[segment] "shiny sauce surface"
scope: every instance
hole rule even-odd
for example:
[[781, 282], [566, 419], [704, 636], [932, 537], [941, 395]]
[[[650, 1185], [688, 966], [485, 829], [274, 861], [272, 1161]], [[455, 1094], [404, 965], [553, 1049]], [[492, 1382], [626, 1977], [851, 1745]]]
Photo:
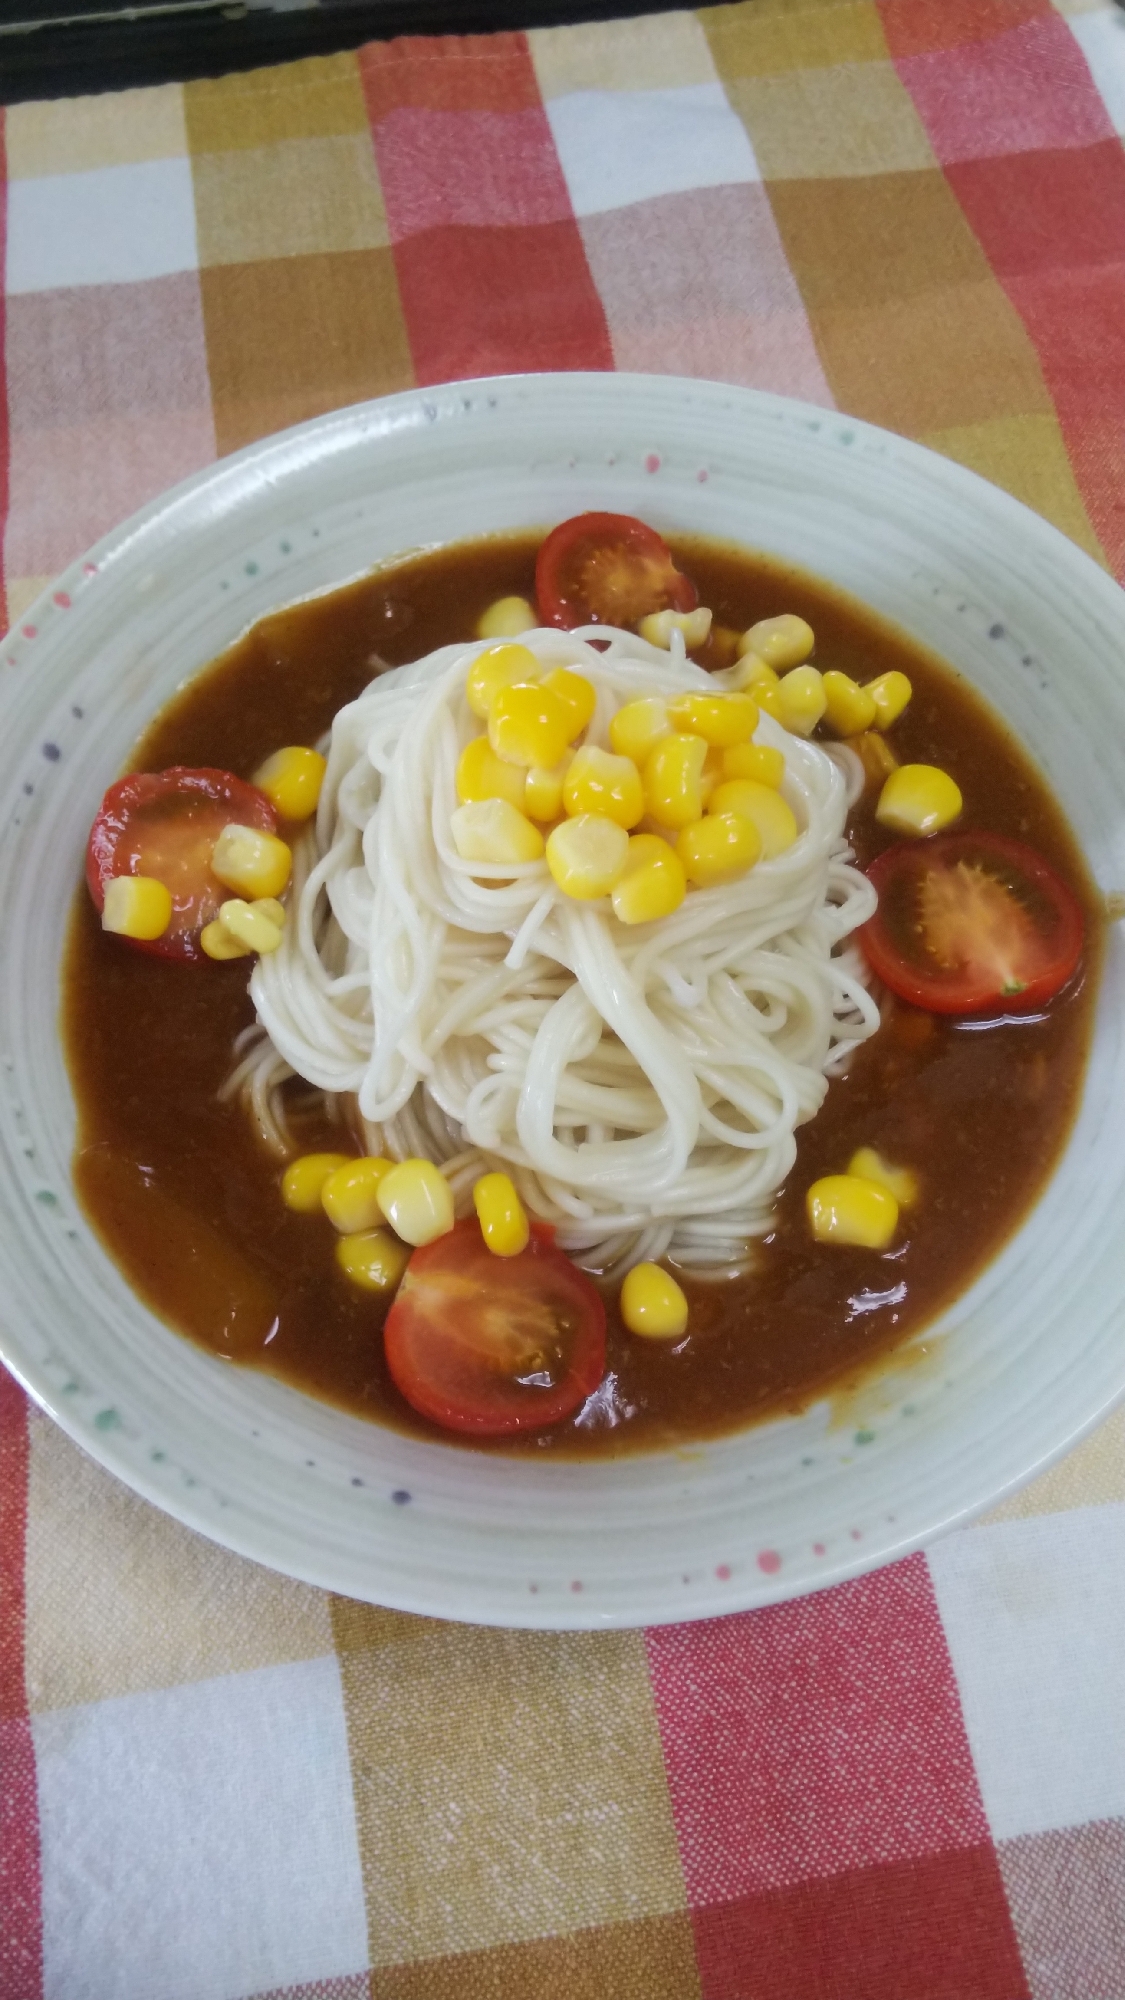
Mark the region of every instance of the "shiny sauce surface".
[[[1058, 1157], [1075, 1109], [1089, 1036], [1100, 939], [1096, 897], [1065, 821], [1030, 760], [959, 676], [838, 591], [773, 561], [684, 536], [672, 545], [720, 625], [739, 630], [782, 609], [804, 614], [817, 632], [816, 663], [866, 680], [893, 666], [911, 677], [915, 697], [890, 734], [898, 760], [934, 763], [953, 773], [966, 800], [962, 825], [1011, 835], [1038, 849], [1073, 888], [1087, 912], [1087, 948], [1078, 977], [1038, 1018], [964, 1024], [895, 1004], [798, 1138], [798, 1157], [753, 1274], [724, 1284], [689, 1281], [689, 1337], [671, 1346], [629, 1337], [608, 1297], [608, 1377], [580, 1415], [543, 1432], [481, 1448], [589, 1456], [691, 1441], [795, 1409], [872, 1365], [959, 1294], [1025, 1216]], [[237, 1033], [252, 1021], [245, 962], [187, 967], [135, 952], [103, 933], [84, 891], [73, 908], [62, 1023], [80, 1113], [75, 1182], [89, 1218], [139, 1294], [171, 1326], [230, 1361], [258, 1368], [365, 1417], [438, 1441], [459, 1441], [414, 1414], [391, 1383], [382, 1357], [382, 1304], [352, 1289], [335, 1265], [328, 1219], [293, 1215], [281, 1205], [278, 1165], [261, 1151], [239, 1106], [218, 1103]], [[472, 634], [481, 611], [501, 594], [531, 595], [538, 536], [506, 536], [413, 557], [330, 594], [262, 620], [163, 711], [135, 750], [134, 768], [216, 765], [246, 776], [279, 744], [315, 741], [376, 671]], [[861, 1143], [918, 1172], [923, 1192], [887, 1254], [814, 1244], [804, 1217], [804, 1191], [819, 1174], [841, 1171]], [[351, 1150], [298, 1080], [286, 1088], [303, 1149]], [[869, 793], [852, 814], [851, 837], [861, 865], [888, 844]]]

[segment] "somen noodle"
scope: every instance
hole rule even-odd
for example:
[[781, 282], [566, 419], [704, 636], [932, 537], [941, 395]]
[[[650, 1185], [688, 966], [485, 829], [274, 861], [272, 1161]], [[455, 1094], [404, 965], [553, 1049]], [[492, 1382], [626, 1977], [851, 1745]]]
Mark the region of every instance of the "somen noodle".
[[[744, 1268], [753, 1239], [769, 1231], [775, 1194], [795, 1162], [795, 1128], [817, 1112], [832, 1076], [880, 1020], [852, 934], [875, 910], [875, 892], [851, 862], [843, 828], [862, 776], [853, 753], [798, 739], [762, 714], [756, 739], [785, 751], [784, 793], [801, 829], [792, 846], [726, 885], [694, 890], [670, 917], [629, 927], [617, 921], [607, 899], [580, 903], [558, 890], [545, 861], [489, 864], [460, 858], [450, 830], [458, 756], [480, 725], [467, 704], [464, 679], [481, 643], [446, 646], [413, 664], [383, 673], [334, 719], [317, 821], [296, 848], [290, 917], [280, 949], [256, 962], [250, 986], [260, 1022], [229, 1081], [278, 1151], [289, 1147], [281, 1085], [294, 1073], [342, 1102], [367, 1151], [397, 1159], [426, 1154], [444, 1167], [460, 1212], [471, 1211], [473, 1181], [492, 1166], [507, 1169], [531, 1215], [557, 1224], [559, 1243], [587, 1268], [609, 1272], [662, 1256], [705, 1271]], [[693, 665], [678, 640], [672, 653], [600, 624], [573, 632], [542, 630], [520, 636], [541, 663], [578, 669], [598, 691], [586, 742], [607, 747], [610, 718], [624, 701], [734, 684]]]

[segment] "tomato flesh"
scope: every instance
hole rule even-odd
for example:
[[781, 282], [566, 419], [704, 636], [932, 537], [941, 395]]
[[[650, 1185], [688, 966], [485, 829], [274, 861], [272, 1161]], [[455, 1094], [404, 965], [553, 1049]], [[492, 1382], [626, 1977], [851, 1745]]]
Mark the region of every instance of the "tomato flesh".
[[96, 908], [103, 909], [107, 881], [121, 875], [146, 875], [163, 882], [172, 896], [173, 912], [169, 928], [160, 938], [149, 941], [127, 938], [123, 941], [146, 953], [191, 963], [204, 958], [198, 935], [230, 893], [211, 872], [210, 860], [222, 828], [233, 822], [275, 832], [278, 818], [270, 801], [256, 787], [223, 770], [174, 767], [162, 772], [130, 774], [108, 789], [90, 833], [86, 858], [86, 880]]
[[634, 517], [590, 511], [561, 523], [542, 543], [536, 562], [536, 592], [539, 614], [544, 624], [569, 629], [592, 623], [632, 628], [647, 614], [664, 609], [686, 612], [698, 605], [698, 594], [690, 579], [676, 568], [669, 548], [655, 531]]
[[402, 1395], [419, 1412], [445, 1428], [492, 1436], [551, 1425], [578, 1408], [599, 1385], [605, 1370], [605, 1310], [594, 1284], [552, 1243], [551, 1232], [534, 1225], [527, 1248], [515, 1257], [496, 1258], [486, 1247], [475, 1218], [414, 1252], [384, 1327], [384, 1345], [389, 1370]]
[[995, 1008], [1023, 1013], [1047, 1001], [1074, 975], [1081, 957], [1083, 914], [1072, 892], [1042, 857], [1019, 842], [992, 834], [962, 832], [891, 847], [866, 872], [879, 893], [879, 909], [857, 935], [872, 968], [895, 995], [934, 1013], [969, 1015]]

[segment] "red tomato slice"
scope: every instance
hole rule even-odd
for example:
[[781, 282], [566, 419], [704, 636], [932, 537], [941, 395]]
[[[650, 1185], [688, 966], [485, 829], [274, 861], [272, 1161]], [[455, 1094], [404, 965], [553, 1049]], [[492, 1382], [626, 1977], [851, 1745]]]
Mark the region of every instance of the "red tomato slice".
[[156, 941], [124, 940], [149, 954], [190, 962], [204, 959], [198, 933], [216, 916], [220, 903], [231, 894], [210, 872], [210, 859], [221, 830], [231, 822], [275, 832], [278, 818], [270, 801], [257, 788], [224, 770], [174, 767], [162, 772], [130, 774], [108, 789], [90, 833], [86, 858], [86, 880], [96, 908], [103, 909], [106, 882], [119, 875], [147, 875], [162, 881], [171, 893], [174, 911], [169, 929]]
[[488, 1252], [475, 1218], [414, 1252], [384, 1327], [386, 1361], [396, 1385], [411, 1406], [445, 1428], [491, 1436], [551, 1425], [580, 1406], [601, 1382], [605, 1367], [605, 1310], [594, 1284], [551, 1242], [551, 1232], [534, 1225], [528, 1247], [517, 1256], [501, 1258]]
[[867, 871], [879, 895], [879, 910], [857, 934], [872, 968], [896, 995], [931, 1012], [964, 1015], [995, 1009], [1022, 1013], [1050, 999], [1071, 977], [1078, 966], [1083, 940], [1083, 914], [1073, 894], [1043, 858], [1022, 843], [992, 834], [967, 831], [894, 846], [879, 856]]
[[655, 531], [634, 517], [591, 511], [572, 518], [557, 526], [541, 545], [536, 564], [536, 594], [540, 616], [545, 624], [571, 629], [594, 622], [629, 628], [649, 613], [663, 609], [688, 612], [698, 604], [698, 593], [689, 578], [676, 569], [669, 548]]

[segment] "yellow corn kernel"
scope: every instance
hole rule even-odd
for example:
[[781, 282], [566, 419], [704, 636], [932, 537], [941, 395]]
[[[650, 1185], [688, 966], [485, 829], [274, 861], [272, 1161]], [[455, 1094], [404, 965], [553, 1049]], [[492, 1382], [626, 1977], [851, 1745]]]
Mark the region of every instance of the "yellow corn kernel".
[[349, 1280], [361, 1290], [384, 1294], [396, 1290], [406, 1270], [410, 1256], [410, 1248], [385, 1228], [376, 1228], [365, 1232], [338, 1237], [335, 1249], [337, 1264]]
[[516, 594], [495, 600], [483, 613], [477, 623], [476, 635], [483, 639], [513, 638], [537, 627], [537, 617], [534, 608], [528, 600]]
[[516, 1256], [526, 1248], [530, 1235], [529, 1222], [515, 1186], [507, 1173], [493, 1172], [483, 1176], [475, 1182], [473, 1190], [474, 1204], [486, 1246], [493, 1254], [503, 1257]]
[[709, 816], [683, 829], [677, 838], [676, 849], [688, 878], [697, 887], [704, 888], [729, 882], [746, 873], [760, 857], [762, 842], [757, 827], [748, 819], [732, 813]]
[[902, 834], [918, 837], [933, 834], [954, 821], [961, 813], [963, 802], [960, 789], [952, 778], [940, 768], [923, 764], [907, 764], [901, 766], [888, 777], [882, 789], [876, 809], [876, 816], [880, 823]]
[[806, 737], [810, 736], [824, 713], [826, 701], [822, 677], [816, 667], [800, 666], [785, 675], [776, 692], [776, 716], [791, 733]]
[[822, 1177], [809, 1187], [806, 1198], [808, 1219], [815, 1241], [881, 1250], [888, 1247], [894, 1236], [898, 1221], [899, 1207], [894, 1195], [887, 1188], [867, 1179], [849, 1173]]
[[776, 670], [782, 673], [805, 662], [812, 653], [815, 641], [812, 628], [804, 619], [794, 614], [783, 614], [758, 621], [742, 635], [741, 652], [755, 654]]
[[326, 768], [326, 760], [317, 750], [302, 746], [288, 746], [273, 753], [255, 772], [252, 781], [268, 797], [278, 813], [284, 820], [299, 821], [307, 819], [316, 811]]
[[496, 757], [486, 734], [470, 740], [461, 754], [456, 770], [456, 791], [461, 803], [479, 802], [493, 798], [504, 799], [519, 811], [525, 808], [526, 771]]
[[617, 711], [610, 724], [609, 735], [611, 746], [618, 755], [630, 757], [641, 768], [656, 743], [672, 733], [666, 702], [657, 697], [646, 697], [629, 702]]
[[[552, 769], [534, 768], [527, 771], [524, 801], [524, 810], [530, 818], [541, 823], [552, 822], [561, 816], [563, 811], [563, 787], [570, 761], [569, 757]], [[509, 773], [516, 772], [517, 766], [503, 766]]]
[[875, 704], [875, 727], [882, 729], [889, 727], [902, 714], [912, 697], [912, 685], [908, 677], [898, 670], [890, 670], [867, 684], [864, 690]]
[[489, 739], [495, 753], [504, 761], [525, 767], [553, 768], [563, 759], [572, 737], [572, 709], [558, 695], [542, 686], [524, 682], [501, 688], [494, 697], [489, 713]]
[[891, 1193], [901, 1209], [917, 1203], [920, 1189], [917, 1176], [911, 1168], [892, 1166], [874, 1147], [861, 1147], [854, 1154], [848, 1165], [847, 1173], [882, 1186]]
[[703, 646], [709, 635], [712, 619], [711, 610], [705, 607], [698, 607], [690, 612], [681, 613], [668, 609], [646, 615], [641, 619], [637, 628], [640, 636], [654, 646], [670, 650], [672, 633], [677, 630], [683, 635], [685, 646], [688, 650]]
[[573, 817], [583, 814], [602, 814], [627, 830], [636, 825], [644, 813], [644, 797], [640, 773], [630, 758], [613, 754], [592, 745], [583, 745], [576, 751], [567, 771], [563, 788], [563, 798], [567, 814]]
[[712, 694], [691, 692], [677, 698], [668, 704], [668, 714], [676, 730], [701, 735], [709, 745], [721, 748], [747, 743], [754, 733], [758, 719], [757, 707], [750, 695], [740, 692]]
[[747, 779], [777, 790], [784, 780], [785, 762], [783, 752], [773, 746], [754, 744], [738, 744], [724, 750], [722, 757], [722, 776], [724, 780]]
[[281, 1192], [284, 1205], [293, 1212], [308, 1214], [322, 1212], [321, 1196], [324, 1185], [337, 1170], [351, 1164], [350, 1156], [331, 1152], [302, 1155], [290, 1162], [282, 1177]]
[[533, 681], [539, 674], [539, 662], [529, 648], [516, 644], [499, 644], [479, 653], [469, 668], [466, 683], [466, 698], [471, 711], [483, 720], [488, 719], [493, 699], [502, 688], [515, 684]]
[[555, 881], [565, 894], [576, 899], [589, 900], [609, 894], [625, 868], [629, 847], [629, 836], [621, 825], [604, 815], [587, 813], [562, 821], [548, 836], [546, 851], [548, 866]]
[[570, 742], [580, 735], [592, 718], [596, 707], [597, 695], [595, 688], [585, 676], [561, 667], [553, 668], [544, 678], [542, 685], [558, 698], [569, 711]]
[[454, 1224], [454, 1203], [449, 1184], [436, 1165], [426, 1159], [412, 1158], [392, 1168], [378, 1183], [377, 1196], [383, 1215], [400, 1238], [417, 1248], [451, 1231]]
[[823, 684], [826, 701], [825, 718], [832, 729], [841, 737], [847, 737], [870, 729], [875, 722], [876, 712], [875, 703], [868, 689], [861, 687], [849, 676], [837, 670], [830, 670], [823, 675]]
[[734, 814], [751, 822], [757, 830], [761, 843], [762, 858], [769, 859], [790, 847], [798, 837], [799, 827], [793, 811], [778, 791], [749, 779], [733, 779], [718, 785], [709, 802], [709, 815]]
[[284, 909], [281, 924], [276, 921], [271, 912], [282, 907], [270, 898], [264, 911], [260, 902], [248, 902], [242, 899], [229, 899], [220, 905], [217, 921], [222, 931], [252, 952], [262, 955], [268, 955], [276, 951], [281, 943], [284, 924]]
[[162, 882], [152, 876], [124, 876], [111, 877], [106, 886], [101, 920], [104, 931], [140, 940], [150, 941], [162, 936], [169, 926], [173, 910], [171, 893]]
[[614, 912], [620, 922], [630, 925], [657, 920], [674, 912], [685, 899], [687, 886], [683, 863], [668, 842], [655, 835], [641, 834], [630, 838], [624, 871], [611, 891]]
[[216, 919], [203, 927], [200, 933], [200, 945], [207, 956], [218, 962], [243, 958], [253, 954], [253, 948], [241, 942]]
[[651, 818], [661, 825], [679, 830], [701, 818], [704, 804], [702, 778], [709, 747], [702, 737], [691, 734], [674, 734], [656, 744], [646, 760], [642, 776], [645, 807]]
[[868, 784], [881, 786], [887, 777], [899, 767], [899, 761], [885, 738], [876, 731], [867, 731], [847, 740], [848, 745], [861, 759]]
[[291, 852], [286, 843], [276, 836], [260, 829], [230, 823], [223, 828], [215, 844], [211, 860], [211, 871], [222, 884], [249, 899], [278, 897], [288, 883], [292, 862]]
[[688, 1318], [688, 1303], [684, 1292], [671, 1274], [655, 1263], [639, 1263], [628, 1272], [621, 1286], [619, 1304], [622, 1321], [630, 1333], [653, 1339], [674, 1339], [686, 1333]]
[[757, 700], [760, 685], [775, 688], [780, 684], [780, 677], [774, 667], [753, 652], [745, 652], [740, 654], [732, 679], [740, 690], [749, 689]]
[[253, 900], [252, 907], [257, 914], [267, 919], [279, 929], [283, 929], [287, 919], [287, 912], [284, 904], [275, 898], [259, 898]]
[[459, 855], [470, 862], [514, 864], [534, 861], [542, 858], [544, 851], [543, 834], [526, 816], [504, 799], [491, 799], [463, 804], [452, 813], [450, 823], [453, 839]]
[[376, 1195], [379, 1185], [392, 1168], [393, 1162], [378, 1155], [348, 1160], [336, 1168], [324, 1181], [321, 1191], [322, 1208], [340, 1234], [356, 1234], [380, 1226], [384, 1217]]
[[700, 795], [706, 811], [716, 786], [723, 781], [723, 770], [722, 765], [723, 751], [715, 746], [709, 744], [700, 779]]

